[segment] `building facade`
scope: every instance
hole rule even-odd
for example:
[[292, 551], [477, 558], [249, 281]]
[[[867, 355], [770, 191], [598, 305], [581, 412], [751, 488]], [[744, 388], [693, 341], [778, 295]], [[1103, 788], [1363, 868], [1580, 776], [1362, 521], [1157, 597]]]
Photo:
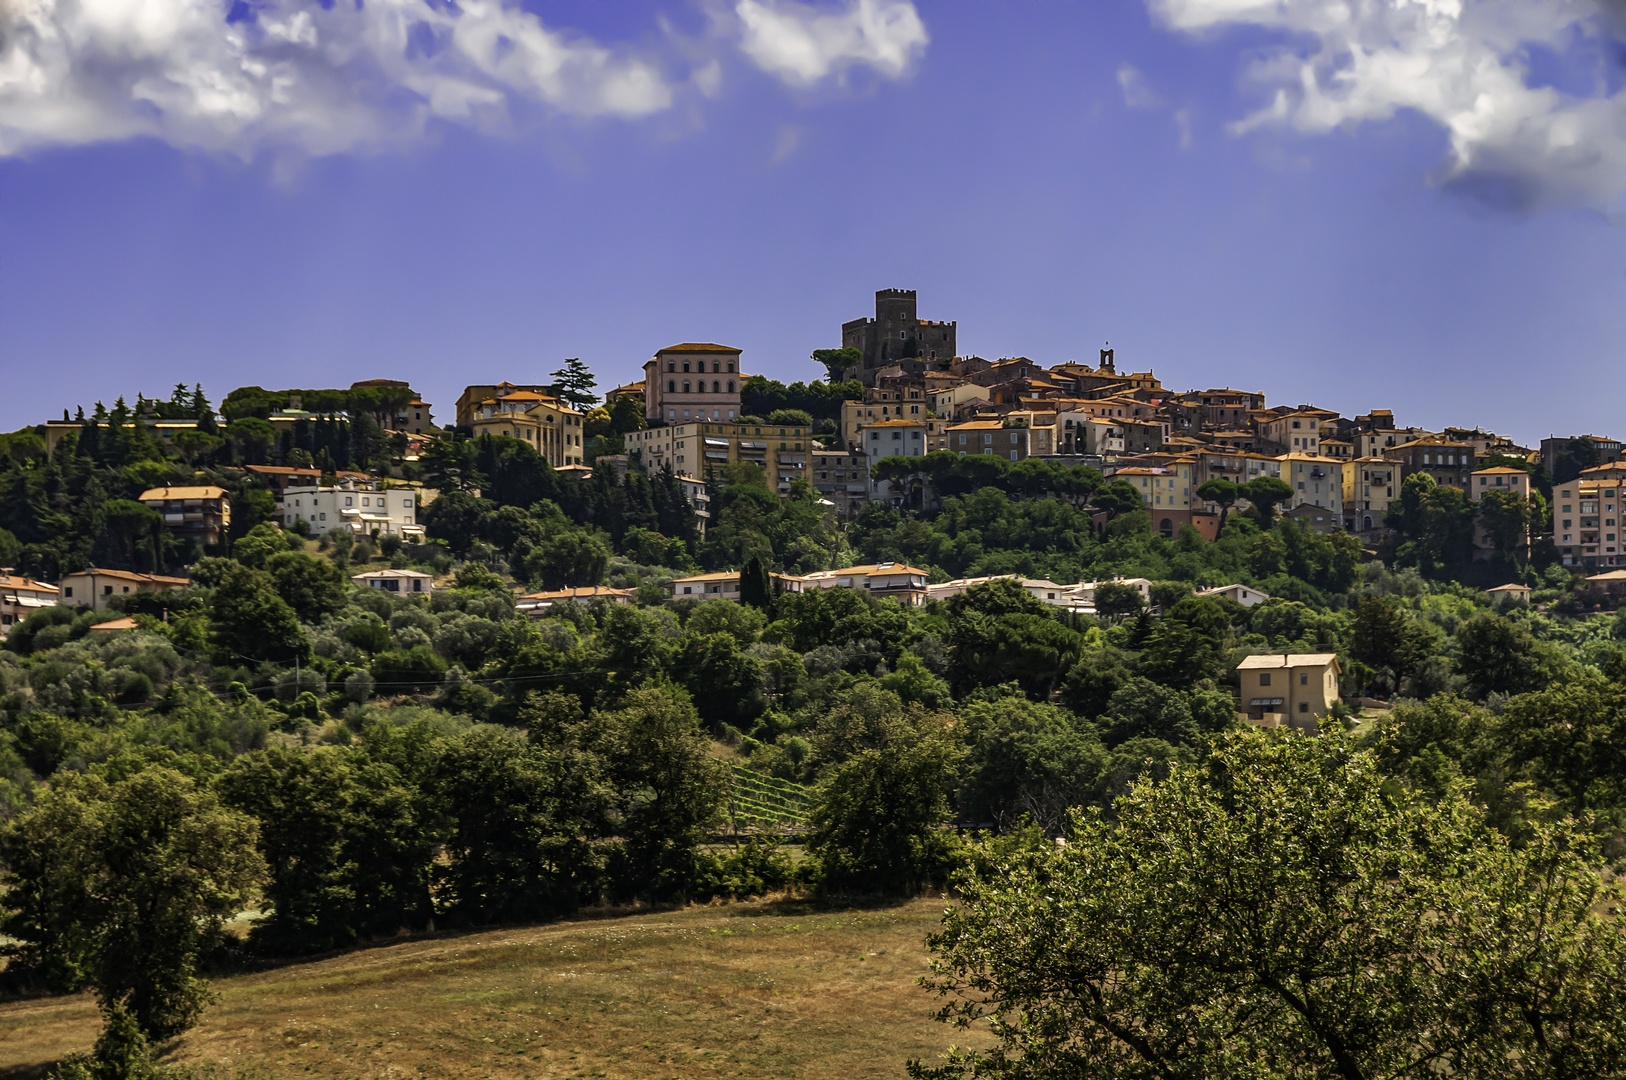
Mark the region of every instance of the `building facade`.
[[346, 530], [359, 535], [397, 535], [409, 541], [421, 540], [425, 531], [416, 520], [423, 503], [435, 493], [419, 488], [386, 488], [377, 484], [347, 483], [332, 487], [289, 487], [278, 499], [277, 512], [285, 529], [302, 520], [307, 523], [311, 536], [319, 536], [335, 530]]
[[217, 545], [229, 529], [231, 521], [231, 506], [227, 491], [217, 486], [150, 488], [139, 496], [139, 501], [162, 515], [165, 531], [182, 540], [195, 540], [205, 545]]
[[1339, 700], [1338, 678], [1341, 672], [1335, 653], [1319, 654], [1268, 654], [1245, 657], [1237, 666], [1240, 679], [1240, 701], [1243, 711], [1251, 722], [1267, 727], [1291, 726], [1313, 734], [1317, 732], [1319, 723]]
[[190, 579], [127, 571], [90, 568], [86, 570], [63, 575], [58, 582], [60, 602], [70, 606], [87, 606], [98, 609], [107, 607], [113, 597], [146, 592], [161, 592], [188, 587]]
[[36, 581], [15, 574], [11, 568], [0, 568], [0, 641], [5, 638], [11, 627], [23, 621], [36, 610], [57, 605], [60, 593], [58, 586]]
[[519, 439], [532, 446], [554, 468], [583, 464], [583, 415], [559, 398], [529, 390], [515, 390], [480, 402], [470, 427], [475, 436], [488, 434]]
[[745, 376], [738, 370], [741, 350], [713, 343], [682, 343], [662, 349], [644, 365], [644, 396], [646, 421], [651, 425], [707, 421], [732, 423], [739, 418], [741, 385]]

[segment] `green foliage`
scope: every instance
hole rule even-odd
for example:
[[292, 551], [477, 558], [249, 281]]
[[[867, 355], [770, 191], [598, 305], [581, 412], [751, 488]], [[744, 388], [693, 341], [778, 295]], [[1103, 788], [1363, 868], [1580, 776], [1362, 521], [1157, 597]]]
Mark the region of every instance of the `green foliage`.
[[951, 867], [953, 840], [945, 828], [950, 810], [948, 797], [964, 754], [942, 714], [930, 714], [917, 707], [907, 707], [885, 691], [861, 687], [820, 722], [815, 741], [819, 757], [829, 763], [818, 786], [809, 820], [808, 851], [819, 859], [826, 887], [905, 894], [943, 880]]
[[947, 910], [929, 985], [950, 997], [938, 1017], [959, 1026], [986, 1025], [996, 1043], [990, 1050], [957, 1050], [943, 1067], [910, 1064], [916, 1077], [1083, 1075], [1298, 1076], [1508, 1075], [1571, 1076], [1609, 1076], [1621, 1069], [1626, 1015], [1611, 988], [1626, 960], [1616, 889], [1599, 881], [1595, 851], [1570, 825], [1543, 826], [1519, 849], [1490, 830], [1459, 791], [1433, 803], [1388, 793], [1374, 762], [1340, 737], [1276, 737], [1249, 732], [1228, 737], [1201, 764], [1176, 766], [1164, 783], [1138, 785], [1118, 804], [1118, 822], [1085, 816], [1068, 846], [1027, 845], [982, 853], [961, 883], [962, 905]]
[[244, 660], [252, 662], [269, 661], [288, 663], [297, 658], [305, 661], [309, 656], [309, 644], [300, 628], [298, 615], [278, 593], [274, 579], [266, 571], [253, 569], [228, 559], [204, 559], [194, 569], [194, 579], [210, 588], [208, 611], [215, 646], [229, 663]]
[[0, 829], [0, 853], [9, 874], [4, 932], [20, 944], [10, 947], [13, 963], [60, 990], [90, 985], [104, 1010], [123, 1007], [148, 1038], [170, 1037], [191, 1025], [208, 1000], [207, 986], [196, 973], [200, 957], [220, 937], [225, 922], [245, 906], [266, 869], [255, 848], [256, 831], [252, 820], [221, 806], [214, 795], [174, 769], [154, 766], [111, 781], [97, 775], [59, 775], [33, 806]]

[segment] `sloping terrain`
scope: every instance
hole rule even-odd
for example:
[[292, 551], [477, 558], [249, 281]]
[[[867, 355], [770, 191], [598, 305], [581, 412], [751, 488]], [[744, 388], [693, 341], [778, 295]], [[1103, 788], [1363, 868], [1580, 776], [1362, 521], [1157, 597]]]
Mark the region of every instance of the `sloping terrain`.
[[[850, 1079], [900, 1076], [908, 1057], [933, 1058], [961, 1034], [928, 1019], [934, 999], [913, 982], [926, 970], [925, 936], [937, 926], [943, 901], [920, 900], [886, 908], [832, 911], [797, 903], [724, 905], [391, 943], [349, 954], [216, 981], [219, 1002], [169, 1051], [168, 1060], [257, 1067], [272, 1077], [570, 1077], [661, 1078], [705, 1075]], [[93, 1002], [84, 996], [0, 1005], [0, 1076], [13, 1080], [39, 1075], [62, 1055], [91, 1046], [97, 1023]]]

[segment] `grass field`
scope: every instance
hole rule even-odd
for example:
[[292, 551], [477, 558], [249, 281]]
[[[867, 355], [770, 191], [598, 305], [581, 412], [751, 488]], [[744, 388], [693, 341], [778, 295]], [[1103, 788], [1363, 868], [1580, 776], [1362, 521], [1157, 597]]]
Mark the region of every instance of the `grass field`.
[[[166, 1060], [257, 1067], [270, 1077], [553, 1077], [663, 1078], [706, 1076], [837, 1078], [899, 1077], [909, 1057], [933, 1059], [962, 1034], [928, 1019], [933, 997], [913, 983], [927, 964], [923, 937], [937, 926], [943, 901], [921, 900], [889, 907], [833, 911], [798, 902], [739, 904], [577, 921], [457, 936], [409, 939], [326, 959], [215, 981], [220, 1000], [166, 1055]], [[92, 1045], [97, 1016], [88, 996], [0, 1004], [0, 1079], [39, 1077], [60, 1057]]]

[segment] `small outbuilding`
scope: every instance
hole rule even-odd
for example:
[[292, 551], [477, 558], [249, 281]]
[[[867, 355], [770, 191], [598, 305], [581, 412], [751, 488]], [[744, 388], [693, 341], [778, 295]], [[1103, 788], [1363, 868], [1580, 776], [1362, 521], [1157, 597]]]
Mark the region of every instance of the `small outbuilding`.
[[1270, 595], [1256, 588], [1240, 584], [1233, 584], [1201, 590], [1196, 593], [1196, 596], [1214, 598], [1228, 598], [1245, 607], [1251, 608], [1271, 599]]

